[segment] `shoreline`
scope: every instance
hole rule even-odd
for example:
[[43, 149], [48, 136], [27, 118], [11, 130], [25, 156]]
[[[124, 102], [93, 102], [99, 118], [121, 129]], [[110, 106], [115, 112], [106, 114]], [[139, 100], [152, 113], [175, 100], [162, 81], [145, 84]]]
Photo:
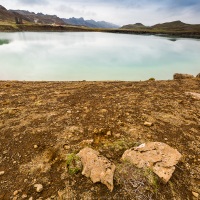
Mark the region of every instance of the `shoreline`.
[[144, 30], [139, 30], [119, 29], [108, 29], [90, 28], [74, 26], [62, 26], [42, 25], [0, 25], [0, 32], [100, 32], [109, 33], [126, 34], [145, 35], [151, 35], [167, 37], [172, 37], [191, 38], [200, 39], [200, 32], [194, 31], [175, 31], [177, 32], [171, 31], [164, 31]]

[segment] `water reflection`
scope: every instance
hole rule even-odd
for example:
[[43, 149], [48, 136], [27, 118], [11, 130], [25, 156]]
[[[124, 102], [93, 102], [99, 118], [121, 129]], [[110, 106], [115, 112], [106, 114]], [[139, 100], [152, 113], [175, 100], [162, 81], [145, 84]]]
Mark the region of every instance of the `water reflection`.
[[11, 42], [7, 39], [0, 39], [0, 45], [9, 44]]
[[168, 40], [172, 41], [173, 42], [177, 41], [177, 39], [175, 38], [169, 38]]
[[130, 35], [122, 34], [98, 33], [75, 33], [0, 33], [0, 37], [12, 41], [9, 45], [5, 45], [0, 48], [0, 80], [63, 80], [146, 80], [152, 77], [159, 79], [171, 79], [173, 74], [177, 72], [183, 73], [198, 74], [200, 63], [199, 57], [200, 47], [200, 40], [186, 39], [179, 39], [175, 42], [170, 41], [171, 38], [151, 36]]

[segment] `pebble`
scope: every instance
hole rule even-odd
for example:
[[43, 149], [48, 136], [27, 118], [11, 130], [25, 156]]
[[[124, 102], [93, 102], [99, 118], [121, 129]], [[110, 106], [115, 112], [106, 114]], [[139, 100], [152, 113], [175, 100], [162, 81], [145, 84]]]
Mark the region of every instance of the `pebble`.
[[121, 135], [119, 133], [114, 135], [116, 136], [114, 137], [119, 138]]
[[106, 135], [109, 136], [111, 136], [111, 134], [112, 136], [111, 131], [108, 131]]
[[144, 125], [149, 127], [153, 126], [153, 123], [149, 122], [144, 122]]
[[33, 197], [30, 197], [29, 200], [33, 200]]
[[27, 194], [23, 194], [22, 196], [22, 200], [23, 199], [27, 198]]
[[15, 196], [20, 192], [17, 190], [13, 192], [14, 197]]
[[71, 114], [73, 112], [69, 110], [69, 111], [66, 112], [69, 114]]
[[199, 196], [199, 194], [193, 191], [192, 193], [194, 197], [198, 198]]
[[34, 149], [37, 149], [38, 147], [38, 145], [34, 145]]
[[65, 144], [64, 143], [63, 147], [65, 150], [69, 150], [71, 147], [69, 145]]
[[41, 184], [35, 184], [34, 187], [35, 187], [37, 192], [39, 193], [43, 191], [43, 185]]
[[5, 173], [5, 171], [0, 171], [0, 176], [4, 175]]

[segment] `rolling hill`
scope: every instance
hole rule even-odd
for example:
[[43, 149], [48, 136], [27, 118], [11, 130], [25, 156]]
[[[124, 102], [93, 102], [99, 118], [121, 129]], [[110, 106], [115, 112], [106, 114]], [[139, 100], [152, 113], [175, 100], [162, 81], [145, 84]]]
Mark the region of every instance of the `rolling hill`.
[[168, 31], [175, 32], [187, 32], [189, 31], [200, 32], [200, 24], [192, 25], [194, 24], [187, 24], [180, 21], [172, 21], [174, 22], [169, 22], [158, 24], [151, 26], [144, 26], [144, 25], [139, 23], [135, 24], [131, 24], [127, 25], [121, 27], [121, 29], [132, 30], [136, 30], [157, 31], [161, 31], [170, 32]]
[[80, 26], [84, 26], [94, 28], [119, 28], [119, 26], [108, 22], [102, 21], [88, 20], [84, 20], [84, 18], [73, 18], [75, 17], [67, 19], [66, 18], [62, 18], [62, 19], [66, 24], [70, 24]]

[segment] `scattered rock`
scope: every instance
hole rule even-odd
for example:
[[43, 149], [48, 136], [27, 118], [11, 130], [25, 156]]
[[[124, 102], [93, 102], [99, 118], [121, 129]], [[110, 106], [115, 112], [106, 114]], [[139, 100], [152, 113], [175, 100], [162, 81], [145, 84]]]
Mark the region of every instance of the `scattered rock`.
[[149, 127], [153, 126], [153, 123], [149, 122], [144, 122], [144, 125]]
[[100, 112], [104, 114], [108, 112], [109, 111], [105, 109], [101, 109], [101, 111]]
[[199, 93], [191, 92], [186, 92], [186, 95], [190, 95], [191, 96], [195, 99], [196, 99], [200, 100], [200, 94]]
[[175, 169], [175, 165], [177, 164], [181, 157], [181, 154], [175, 149], [164, 143], [156, 142], [148, 142], [150, 143], [143, 144], [137, 147], [125, 151], [122, 157], [122, 160], [127, 161], [128, 161], [134, 165], [139, 168], [149, 168], [156, 174], [161, 178], [164, 183], [167, 183], [171, 177]]
[[0, 171], [0, 176], [4, 175], [5, 173], [5, 171]]
[[37, 149], [38, 147], [38, 145], [34, 145], [34, 149]]
[[121, 134], [119, 133], [117, 134], [115, 134], [116, 139], [117, 138], [120, 138], [121, 136]]
[[199, 194], [193, 191], [192, 192], [193, 196], [197, 198], [199, 197]]
[[39, 193], [43, 191], [43, 185], [41, 184], [35, 184], [34, 187], [35, 187], [37, 192]]
[[22, 200], [23, 199], [27, 198], [27, 194], [23, 194], [22, 196]]
[[30, 197], [29, 200], [33, 200], [33, 197]]
[[189, 74], [183, 74], [175, 73], [173, 77], [175, 80], [182, 79], [190, 79], [194, 78], [194, 76]]
[[196, 78], [200, 78], [200, 72], [196, 77]]
[[110, 191], [112, 191], [114, 186], [113, 185], [113, 178], [115, 169], [115, 165], [111, 163], [108, 159], [98, 154], [100, 153], [90, 148], [87, 147], [83, 149], [77, 154], [81, 159], [82, 165], [83, 165], [83, 169], [82, 174], [89, 178], [90, 177], [93, 183], [100, 182], [106, 185]]
[[64, 150], [68, 150], [72, 147], [70, 145], [66, 144], [64, 144], [63, 147]]
[[113, 135], [112, 134], [111, 131], [108, 131], [106, 135], [109, 136]]
[[19, 192], [19, 190], [17, 190], [13, 192], [13, 195], [16, 196]]

